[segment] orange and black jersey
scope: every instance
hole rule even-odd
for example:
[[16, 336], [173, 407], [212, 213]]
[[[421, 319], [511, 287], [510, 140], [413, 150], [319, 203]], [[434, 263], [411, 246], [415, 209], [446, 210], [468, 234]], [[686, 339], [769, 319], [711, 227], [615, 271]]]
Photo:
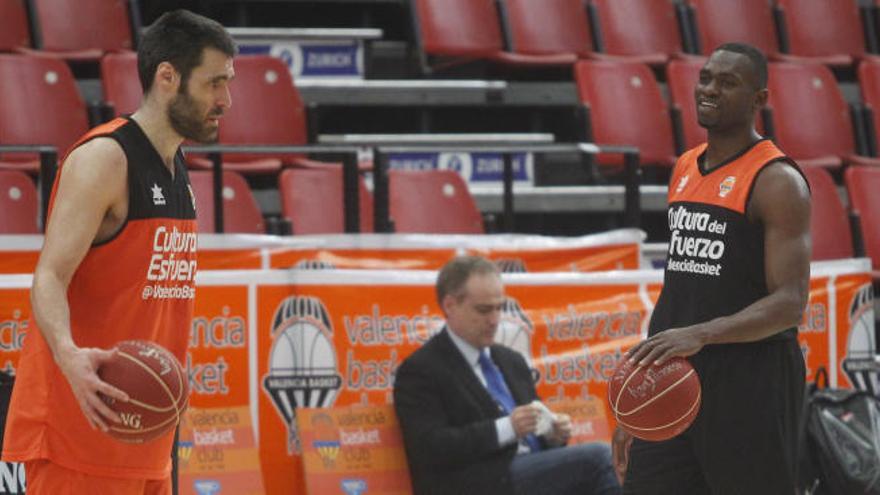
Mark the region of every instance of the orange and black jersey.
[[[106, 137], [116, 140], [124, 151], [128, 164], [128, 186], [129, 202], [126, 222], [156, 218], [169, 218], [189, 220], [195, 220], [195, 205], [182, 152], [178, 150], [174, 158], [175, 171], [173, 177], [155, 148], [138, 124], [130, 118], [120, 117], [97, 127], [91, 130], [76, 142], [62, 159], [62, 163], [73, 150], [95, 138]], [[58, 182], [53, 187], [51, 199], [53, 203]], [[125, 223], [118, 232], [124, 231]]]
[[[767, 139], [759, 141], [710, 171], [706, 171], [703, 164], [705, 144], [688, 151], [679, 158], [670, 181], [668, 197], [668, 221], [670, 233], [663, 287], [649, 326], [649, 336], [664, 330], [697, 324], [719, 317], [734, 314], [767, 295], [764, 249], [764, 229], [760, 223], [749, 220], [746, 212], [757, 177], [769, 164], [776, 162], [786, 162], [797, 169], [797, 165]], [[792, 338], [797, 334], [794, 327], [769, 338]]]
[[[195, 287], [197, 240], [194, 201], [182, 155], [176, 153], [173, 176], [146, 135], [133, 119], [120, 118], [92, 130], [76, 143], [72, 149], [94, 138], [109, 137], [119, 143], [127, 159], [128, 213], [123, 225], [111, 239], [92, 245], [72, 276], [67, 294], [70, 311], [70, 329], [74, 342], [81, 347], [111, 348], [121, 340], [142, 339], [157, 342], [184, 362], [192, 318]], [[146, 444], [126, 444], [91, 429], [35, 322], [31, 319], [20, 362], [7, 420], [3, 455], [5, 459], [17, 461], [47, 459], [66, 468], [98, 476], [156, 479], [167, 477], [173, 433]], [[50, 203], [50, 216], [58, 183], [57, 178]], [[89, 166], [84, 160], [76, 166]]]

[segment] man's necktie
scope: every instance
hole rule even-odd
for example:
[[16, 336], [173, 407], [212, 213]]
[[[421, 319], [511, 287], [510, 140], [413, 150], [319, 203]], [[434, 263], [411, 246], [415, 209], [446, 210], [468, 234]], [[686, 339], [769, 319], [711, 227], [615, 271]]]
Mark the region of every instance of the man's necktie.
[[[516, 406], [515, 402], [504, 381], [502, 374], [489, 357], [487, 351], [480, 352], [478, 361], [482, 372], [487, 383], [487, 388], [490, 394], [498, 405], [503, 409], [505, 413], [510, 414]], [[532, 452], [537, 452], [541, 450], [541, 446], [539, 440], [534, 435], [530, 434], [525, 437], [525, 440]]]

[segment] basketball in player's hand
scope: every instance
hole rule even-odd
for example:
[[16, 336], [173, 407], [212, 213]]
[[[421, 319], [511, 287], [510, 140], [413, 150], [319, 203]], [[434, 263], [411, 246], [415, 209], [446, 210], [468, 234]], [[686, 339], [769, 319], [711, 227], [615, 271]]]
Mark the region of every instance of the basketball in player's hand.
[[660, 441], [669, 439], [685, 431], [696, 417], [700, 407], [701, 389], [699, 378], [691, 364], [684, 358], [677, 357], [666, 361], [663, 365], [642, 366], [625, 358], [620, 361], [609, 383], [608, 392], [609, 403], [618, 425], [624, 430], [638, 438], [651, 441]]
[[137, 340], [119, 342], [115, 347], [117, 352], [99, 368], [98, 375], [102, 380], [127, 393], [131, 399], [127, 402], [117, 401], [106, 396], [102, 397], [109, 406], [120, 415], [121, 423], [109, 422], [108, 434], [115, 438], [128, 443], [143, 443], [157, 438], [174, 429], [187, 405], [189, 391], [187, 376], [178, 360], [168, 350], [153, 342]]

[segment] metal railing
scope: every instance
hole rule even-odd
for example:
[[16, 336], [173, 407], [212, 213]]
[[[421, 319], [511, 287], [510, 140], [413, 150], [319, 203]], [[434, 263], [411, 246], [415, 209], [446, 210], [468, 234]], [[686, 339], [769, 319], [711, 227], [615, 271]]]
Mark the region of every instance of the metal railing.
[[[484, 145], [418, 145], [373, 147], [374, 227], [377, 233], [393, 232], [393, 224], [389, 209], [388, 168], [389, 154], [416, 152], [479, 152], [500, 154], [503, 158], [502, 186], [503, 194], [502, 230], [509, 232], [514, 230], [513, 154], [522, 153], [578, 153], [583, 155], [610, 154], [622, 154], [624, 164], [624, 225], [632, 227], [639, 227], [641, 214], [639, 153], [637, 147], [598, 145], [591, 143], [541, 144], [511, 143]], [[306, 154], [342, 162], [344, 229], [348, 234], [360, 232], [359, 185], [359, 169], [358, 156], [364, 147], [329, 145], [276, 146], [272, 145], [195, 145], [183, 147], [185, 152], [206, 154], [212, 164], [215, 231], [220, 234], [224, 232], [222, 163], [224, 154], [242, 153], [253, 154]], [[58, 155], [55, 147], [42, 145], [0, 145], [0, 153], [37, 153], [40, 158], [41, 225], [45, 228], [48, 203], [57, 168]]]
[[360, 231], [358, 160], [359, 149], [354, 147], [313, 145], [293, 146], [284, 146], [264, 145], [260, 146], [242, 145], [199, 145], [183, 147], [185, 152], [206, 154], [212, 163], [213, 179], [213, 190], [215, 229], [217, 233], [224, 233], [222, 190], [222, 154], [227, 153], [274, 154], [300, 153], [321, 156], [339, 157], [342, 163], [343, 174], [344, 228], [347, 233], [356, 233]]
[[377, 232], [392, 232], [393, 227], [390, 217], [388, 195], [388, 162], [389, 154], [396, 153], [439, 152], [476, 152], [501, 154], [503, 158], [503, 170], [502, 174], [503, 198], [502, 229], [507, 232], [514, 231], [513, 153], [579, 153], [584, 155], [609, 154], [622, 154], [624, 165], [624, 224], [631, 227], [639, 227], [641, 218], [639, 152], [637, 148], [626, 146], [598, 145], [591, 143], [573, 143], [571, 144], [516, 144], [459, 146], [380, 146], [374, 149], [374, 227]]

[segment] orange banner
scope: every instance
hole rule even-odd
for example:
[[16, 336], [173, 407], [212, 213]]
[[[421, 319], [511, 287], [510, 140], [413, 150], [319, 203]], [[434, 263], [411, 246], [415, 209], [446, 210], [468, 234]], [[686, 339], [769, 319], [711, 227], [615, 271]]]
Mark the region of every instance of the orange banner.
[[[358, 234], [283, 237], [259, 235], [231, 235], [199, 234], [198, 270], [245, 270], [277, 268], [403, 269], [414, 270], [437, 270], [453, 255], [461, 253], [480, 254], [497, 261], [506, 272], [592, 271], [640, 268], [642, 232], [634, 229], [623, 229], [578, 237], [562, 238], [513, 234], [491, 235]], [[42, 240], [40, 235], [0, 235], [0, 274], [32, 273], [36, 265]]]
[[832, 333], [829, 368], [834, 372], [829, 373], [830, 385], [847, 388], [854, 387], [859, 389], [872, 391], [875, 395], [880, 394], [880, 383], [877, 372], [878, 366], [877, 356], [878, 352], [876, 338], [872, 278], [868, 273], [834, 276], [834, 285], [837, 295], [835, 299], [836, 311], [835, 324], [829, 326]]
[[[303, 493], [303, 438], [297, 427], [297, 415], [305, 408], [390, 405], [393, 374], [400, 362], [441, 328], [444, 321], [434, 300], [435, 272], [417, 271], [322, 270], [200, 272], [187, 363], [194, 408], [248, 407], [256, 427], [260, 466], [267, 494]], [[579, 427], [587, 438], [607, 438], [597, 407], [610, 419], [605, 400], [607, 380], [625, 349], [642, 338], [661, 284], [662, 272], [649, 271], [504, 275], [508, 296], [497, 340], [521, 352], [532, 367], [538, 391], [550, 406], [591, 413]], [[865, 369], [875, 346], [872, 292], [867, 259], [814, 263], [810, 297], [801, 326], [800, 339], [810, 374], [820, 365], [828, 366], [832, 382], [841, 386], [876, 387], [877, 375]], [[15, 367], [29, 312], [27, 292], [30, 276], [0, 276], [0, 364]], [[591, 406], [570, 406], [578, 401]]]
[[198, 287], [193, 320], [190, 329], [189, 347], [184, 365], [188, 372], [191, 406], [201, 408], [247, 406], [250, 400], [248, 380], [249, 344], [250, 333], [249, 326], [249, 287], [240, 285]]
[[810, 296], [799, 327], [799, 339], [806, 366], [806, 375], [808, 379], [812, 378], [819, 366], [824, 366], [828, 369], [829, 357], [829, 328], [830, 322], [829, 318], [830, 296], [828, 289], [829, 277], [813, 277], [810, 282]]
[[29, 289], [30, 282], [23, 280], [18, 284], [19, 288], [0, 288], [0, 370], [7, 372], [13, 372], [17, 366], [25, 336], [29, 327], [30, 312]]
[[229, 493], [240, 495], [262, 495], [264, 491], [260, 474], [259, 456], [254, 440], [249, 407], [245, 406], [225, 408], [188, 408], [181, 421], [178, 448], [179, 470], [179, 494], [198, 495]]
[[605, 411], [605, 401], [594, 396], [583, 394], [583, 397], [545, 397], [545, 404], [555, 413], [561, 413], [568, 414], [572, 421], [572, 434], [569, 444], [576, 444], [600, 441], [607, 441], [611, 437], [610, 426]]
[[411, 491], [409, 473], [400, 430], [393, 407], [389, 405], [327, 408], [304, 408], [297, 411], [297, 424], [302, 446], [302, 454], [305, 471], [306, 495], [381, 493], [387, 495], [409, 495]]

